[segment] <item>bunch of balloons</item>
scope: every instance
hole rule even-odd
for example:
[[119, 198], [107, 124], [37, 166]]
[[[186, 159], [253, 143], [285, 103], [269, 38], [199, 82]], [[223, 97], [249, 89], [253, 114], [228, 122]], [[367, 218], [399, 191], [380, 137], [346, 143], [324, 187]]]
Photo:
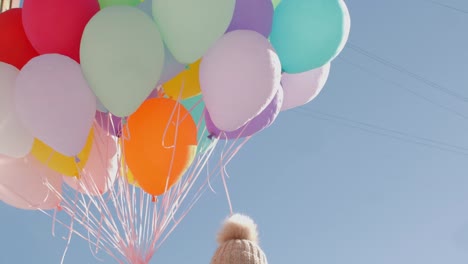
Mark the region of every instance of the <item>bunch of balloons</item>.
[[[331, 62], [342, 50], [347, 40], [351, 22], [344, 0], [145, 0], [86, 0], [74, 1], [52, 0], [24, 0], [23, 6], [0, 13], [0, 199], [19, 208], [50, 209], [58, 206], [62, 181], [79, 190], [85, 188], [87, 180], [92, 180], [97, 187], [87, 193], [97, 195], [105, 193], [123, 170], [128, 170], [140, 188], [154, 196], [162, 195], [176, 183], [191, 165], [196, 155], [208, 151], [214, 139], [225, 140], [249, 137], [271, 125], [282, 111], [303, 105], [315, 98], [327, 80]], [[50, 193], [50, 186], [59, 192]]]

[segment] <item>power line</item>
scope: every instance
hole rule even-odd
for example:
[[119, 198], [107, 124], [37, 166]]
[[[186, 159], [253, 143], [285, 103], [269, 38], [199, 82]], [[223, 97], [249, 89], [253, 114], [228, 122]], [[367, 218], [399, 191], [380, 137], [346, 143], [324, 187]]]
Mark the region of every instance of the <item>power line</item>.
[[423, 146], [453, 153], [461, 155], [468, 156], [468, 148], [458, 146], [427, 138], [412, 135], [399, 131], [392, 129], [383, 128], [376, 125], [371, 124], [360, 121], [356, 121], [351, 119], [339, 116], [316, 111], [313, 112], [303, 108], [297, 108], [292, 110], [292, 111], [319, 119], [327, 121], [331, 121], [349, 127], [361, 130], [369, 133], [387, 137], [390, 138], [409, 143]]
[[409, 93], [438, 107], [442, 109], [458, 116], [464, 119], [468, 119], [468, 116], [458, 111], [437, 102], [428, 97], [409, 88], [395, 81], [387, 79], [383, 77], [375, 72], [368, 69], [347, 59], [342, 55], [342, 56], [338, 57], [337, 59], [353, 66], [364, 72], [377, 78], [394, 86], [404, 90]]
[[408, 70], [385, 59], [362, 48], [352, 43], [348, 42], [347, 47], [361, 54], [386, 66], [398, 71], [411, 77], [423, 83], [428, 86], [438, 90], [444, 93], [464, 102], [468, 103], [468, 98], [461, 94], [451, 90], [422, 76]]
[[431, 3], [435, 5], [436, 5], [449, 9], [466, 14], [468, 14], [468, 11], [466, 10], [461, 9], [453, 6], [438, 2], [439, 1], [429, 0], [425, 0], [423, 1]]

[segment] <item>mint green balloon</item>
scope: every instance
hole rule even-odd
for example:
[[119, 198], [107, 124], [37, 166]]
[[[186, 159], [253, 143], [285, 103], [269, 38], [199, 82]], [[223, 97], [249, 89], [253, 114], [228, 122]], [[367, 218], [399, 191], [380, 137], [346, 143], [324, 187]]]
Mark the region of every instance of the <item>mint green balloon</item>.
[[140, 0], [99, 0], [99, 2], [101, 9], [107, 7], [117, 5], [138, 6], [142, 1]]
[[284, 71], [288, 73], [299, 73], [318, 68], [326, 64], [335, 58], [342, 50], [347, 41], [350, 29], [350, 20], [348, 10], [343, 0], [283, 0], [277, 7], [274, 14], [272, 32], [270, 36], [270, 40], [280, 59]]
[[165, 43], [178, 62], [185, 64], [189, 64], [193, 63], [203, 56], [214, 43], [218, 39], [224, 34], [228, 27], [233, 16], [235, 5], [235, 0], [153, 0], [153, 15], [163, 37]]
[[205, 105], [202, 99], [202, 94], [185, 100], [182, 100], [181, 103], [191, 114], [192, 117], [198, 127], [198, 136], [197, 134], [198, 142], [198, 147], [197, 152], [203, 153], [209, 150], [213, 146], [212, 141], [208, 138], [209, 134], [208, 129], [207, 131], [204, 115], [204, 111]]
[[164, 45], [156, 25], [149, 16], [142, 11], [134, 7], [124, 6], [113, 6], [101, 10], [88, 22], [82, 37], [80, 49], [80, 57], [82, 70], [91, 88], [105, 108], [117, 117], [126, 117], [136, 111], [157, 85], [164, 65]]

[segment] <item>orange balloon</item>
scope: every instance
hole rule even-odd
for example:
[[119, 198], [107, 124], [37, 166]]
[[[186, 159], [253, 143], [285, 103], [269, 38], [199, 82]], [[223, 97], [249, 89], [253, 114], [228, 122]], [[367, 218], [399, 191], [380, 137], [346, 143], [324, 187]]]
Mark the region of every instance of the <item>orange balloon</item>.
[[196, 153], [197, 145], [197, 127], [189, 112], [179, 103], [174, 100], [166, 98], [153, 98], [144, 102], [136, 112], [128, 118], [127, 126], [124, 130], [124, 153], [128, 167], [141, 188], [148, 193], [155, 196], [163, 194], [179, 181], [181, 177], [186, 171], [193, 161]]

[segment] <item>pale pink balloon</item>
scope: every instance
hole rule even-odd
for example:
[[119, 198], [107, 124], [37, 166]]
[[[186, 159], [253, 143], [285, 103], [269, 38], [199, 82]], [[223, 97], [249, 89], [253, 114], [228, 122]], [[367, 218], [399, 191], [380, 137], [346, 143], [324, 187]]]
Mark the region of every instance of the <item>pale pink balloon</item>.
[[303, 73], [293, 74], [283, 73], [281, 83], [283, 88], [284, 94], [284, 99], [281, 111], [283, 111], [304, 105], [313, 100], [320, 93], [326, 82], [328, 78], [330, 70], [330, 62], [321, 67]]
[[79, 179], [72, 177], [64, 177], [65, 183], [77, 191], [90, 195], [101, 195], [108, 191], [113, 185], [117, 177], [118, 171], [117, 138], [111, 135], [107, 135], [106, 131], [96, 125], [94, 128], [94, 139], [91, 151], [86, 165], [81, 173], [81, 178]]
[[29, 155], [26, 157], [17, 159], [4, 156], [0, 156], [0, 197], [5, 203], [17, 208], [31, 210], [41, 209], [45, 210], [54, 209], [58, 207], [61, 201], [60, 197], [62, 192], [62, 176], [50, 169], [38, 161], [33, 156]]
[[85, 144], [94, 119], [97, 105], [97, 99], [89, 87], [82, 73], [80, 65], [75, 61], [68, 57], [56, 54], [45, 54], [37, 57], [28, 62], [21, 71], [17, 79], [15, 93], [16, 109], [22, 123], [31, 131], [34, 136], [65, 156], [75, 156], [81, 151]]
[[33, 145], [34, 138], [28, 129], [26, 129], [20, 121], [16, 112], [14, 100], [14, 92], [16, 79], [19, 73], [18, 69], [11, 65], [0, 62], [0, 153], [10, 157], [19, 158], [26, 156], [30, 151]]
[[203, 57], [200, 67], [200, 83], [204, 101], [214, 124], [222, 131], [233, 131], [241, 127], [261, 113], [270, 103], [280, 87], [281, 73], [281, 65], [278, 57], [268, 40], [262, 35], [254, 31], [246, 30], [237, 30], [225, 34]]

